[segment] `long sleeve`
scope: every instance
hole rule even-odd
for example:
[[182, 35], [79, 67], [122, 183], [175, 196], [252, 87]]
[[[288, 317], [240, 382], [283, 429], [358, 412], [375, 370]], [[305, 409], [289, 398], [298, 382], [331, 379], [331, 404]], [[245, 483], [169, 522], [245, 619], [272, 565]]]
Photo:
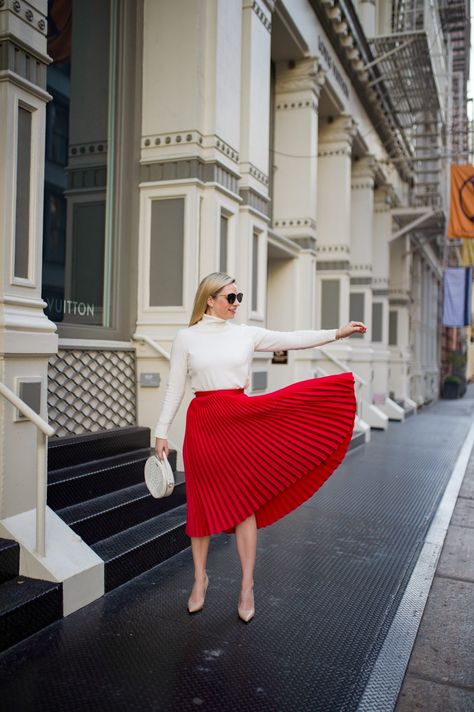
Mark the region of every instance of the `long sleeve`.
[[171, 425], [183, 398], [186, 384], [188, 366], [187, 361], [187, 349], [185, 343], [184, 332], [178, 332], [173, 343], [170, 358], [170, 369], [166, 392], [159, 420], [155, 430], [155, 437], [163, 438], [167, 438], [169, 426]]
[[295, 349], [302, 349], [320, 346], [336, 340], [337, 329], [323, 330], [298, 330], [289, 332], [275, 331], [269, 330], [259, 327], [247, 327], [252, 330], [254, 341], [254, 345], [255, 351], [271, 351]]

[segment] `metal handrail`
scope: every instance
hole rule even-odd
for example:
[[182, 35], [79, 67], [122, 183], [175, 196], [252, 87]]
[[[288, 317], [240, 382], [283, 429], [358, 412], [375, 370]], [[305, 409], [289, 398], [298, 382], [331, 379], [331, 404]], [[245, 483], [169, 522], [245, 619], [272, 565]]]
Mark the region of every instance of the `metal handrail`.
[[340, 368], [344, 371], [351, 370], [354, 376], [354, 379], [363, 386], [367, 386], [367, 382], [354, 371], [348, 367], [348, 365], [343, 362], [336, 357], [325, 349], [320, 347], [318, 350], [320, 352], [327, 358], [336, 364]]
[[46, 507], [46, 483], [47, 461], [47, 438], [55, 433], [54, 429], [13, 392], [6, 386], [0, 382], [0, 393], [31, 422], [37, 427], [37, 476], [36, 499], [36, 551], [41, 557], [45, 557], [45, 529]]
[[132, 337], [132, 340], [144, 342], [167, 360], [170, 361], [170, 353], [168, 352], [149, 336], [142, 334], [135, 333]]

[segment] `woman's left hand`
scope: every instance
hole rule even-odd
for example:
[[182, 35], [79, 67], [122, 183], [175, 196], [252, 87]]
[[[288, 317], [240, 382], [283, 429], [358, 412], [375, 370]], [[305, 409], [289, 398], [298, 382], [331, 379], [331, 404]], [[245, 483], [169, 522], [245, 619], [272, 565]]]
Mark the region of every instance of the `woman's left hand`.
[[346, 325], [338, 329], [336, 335], [336, 339], [340, 339], [348, 337], [355, 333], [365, 333], [367, 330], [367, 328], [363, 322], [351, 321]]

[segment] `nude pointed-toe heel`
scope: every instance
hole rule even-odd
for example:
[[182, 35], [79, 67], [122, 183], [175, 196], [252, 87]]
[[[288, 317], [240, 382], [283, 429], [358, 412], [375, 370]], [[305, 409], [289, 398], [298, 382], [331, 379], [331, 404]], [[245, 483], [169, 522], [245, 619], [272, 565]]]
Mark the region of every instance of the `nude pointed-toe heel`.
[[245, 609], [238, 607], [238, 615], [240, 619], [246, 623], [247, 623], [254, 617], [255, 613], [255, 608], [247, 609]]
[[255, 613], [255, 608], [253, 605], [251, 608], [247, 608], [247, 609], [242, 607], [239, 601], [238, 610], [238, 615], [241, 620], [247, 623], [254, 617]]
[[187, 607], [190, 614], [199, 612], [203, 609], [205, 601], [206, 594], [209, 583], [209, 579], [206, 574], [206, 582], [202, 599], [196, 602], [192, 601], [189, 597]]

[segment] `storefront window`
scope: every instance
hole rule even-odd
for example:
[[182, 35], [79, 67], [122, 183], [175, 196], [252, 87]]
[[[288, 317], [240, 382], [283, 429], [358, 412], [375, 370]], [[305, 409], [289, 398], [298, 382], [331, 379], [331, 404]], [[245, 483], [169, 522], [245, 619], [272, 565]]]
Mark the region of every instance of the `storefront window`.
[[47, 305], [45, 312], [52, 321], [73, 325], [109, 327], [111, 322], [112, 254], [112, 192], [108, 188], [113, 179], [115, 77], [115, 30], [116, 0], [80, 0], [48, 0], [48, 53], [54, 60], [48, 68], [48, 90], [54, 99], [47, 105], [43, 257], [43, 298]]

